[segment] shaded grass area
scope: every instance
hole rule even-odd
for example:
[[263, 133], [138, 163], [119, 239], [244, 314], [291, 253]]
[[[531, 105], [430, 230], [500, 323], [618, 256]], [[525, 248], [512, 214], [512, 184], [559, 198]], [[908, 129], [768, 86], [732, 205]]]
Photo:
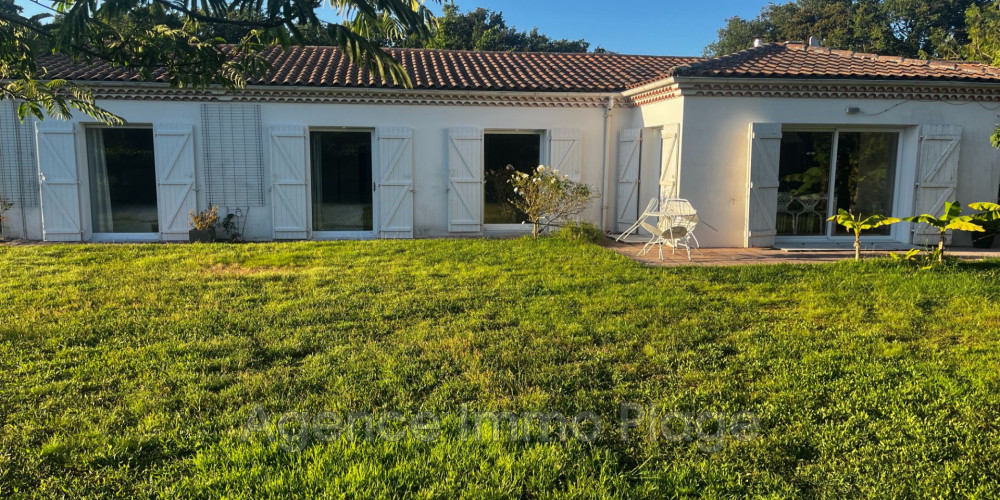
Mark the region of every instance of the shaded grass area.
[[[551, 240], [296, 243], [241, 245], [76, 245], [0, 248], [0, 497], [101, 496], [167, 497], [386, 496], [421, 498], [770, 496], [775, 497], [998, 497], [1000, 484], [1000, 262], [969, 263], [921, 272], [886, 261], [807, 266], [782, 265], [715, 268], [647, 268], [597, 246]], [[283, 412], [437, 413], [444, 423], [437, 440], [365, 440], [359, 435], [289, 447], [274, 425], [248, 432], [257, 407], [273, 421]], [[701, 442], [619, 436], [618, 422], [622, 402], [637, 402], [667, 411], [756, 414], [759, 429], [751, 440], [722, 439], [714, 452]], [[461, 438], [461, 405], [476, 411], [593, 411], [605, 421], [596, 442]]]

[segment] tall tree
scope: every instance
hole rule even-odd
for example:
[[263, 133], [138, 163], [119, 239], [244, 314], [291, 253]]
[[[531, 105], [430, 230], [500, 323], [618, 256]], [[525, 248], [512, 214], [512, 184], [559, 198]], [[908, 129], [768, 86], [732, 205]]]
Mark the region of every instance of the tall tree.
[[996, 0], [993, 4], [982, 6], [973, 5], [965, 12], [969, 42], [960, 48], [960, 54], [966, 59], [985, 63], [1000, 67], [1000, 0]]
[[718, 40], [706, 48], [706, 55], [721, 55], [751, 48], [755, 37], [767, 41], [805, 40], [810, 36], [816, 36], [827, 46], [844, 49], [917, 57], [943, 57], [951, 55], [950, 47], [964, 45], [968, 40], [966, 11], [973, 7], [982, 7], [996, 0], [797, 0], [790, 3], [768, 5], [754, 19], [729, 18], [725, 27], [719, 30]]
[[336, 25], [321, 22], [315, 12], [320, 0], [113, 0], [49, 0], [56, 18], [48, 25], [38, 18], [27, 18], [8, 0], [0, 0], [9, 5], [0, 9], [0, 98], [19, 101], [19, 115], [68, 117], [74, 108], [110, 124], [121, 120], [96, 106], [88, 88], [61, 80], [47, 80], [38, 60], [38, 45], [81, 62], [100, 60], [113, 66], [133, 69], [143, 80], [151, 80], [153, 72], [160, 69], [173, 87], [204, 87], [218, 84], [234, 90], [245, 85], [248, 79], [264, 74], [270, 67], [262, 53], [269, 47], [305, 43], [316, 37], [343, 49], [352, 61], [398, 83], [409, 86], [409, 79], [402, 67], [380, 48], [386, 41], [414, 36], [429, 36], [433, 17], [424, 0], [326, 0], [344, 22]]
[[463, 14], [455, 5], [444, 5], [444, 16], [439, 18], [430, 35], [413, 35], [399, 44], [406, 47], [464, 50], [553, 52], [587, 52], [590, 44], [584, 40], [554, 39], [540, 33], [536, 27], [530, 31], [519, 31], [515, 28], [507, 25], [502, 13], [480, 8]]

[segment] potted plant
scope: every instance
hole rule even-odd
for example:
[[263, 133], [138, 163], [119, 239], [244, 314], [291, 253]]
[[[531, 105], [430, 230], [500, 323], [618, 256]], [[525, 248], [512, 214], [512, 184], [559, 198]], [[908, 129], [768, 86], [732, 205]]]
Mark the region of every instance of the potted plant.
[[189, 241], [192, 243], [198, 242], [203, 243], [211, 243], [215, 241], [216, 235], [216, 225], [219, 219], [218, 206], [210, 205], [207, 210], [198, 212], [190, 211], [190, 224], [195, 229], [189, 230]]
[[973, 248], [988, 249], [992, 248], [998, 234], [1000, 234], [1000, 204], [988, 202], [971, 203], [969, 206], [978, 212], [974, 217], [974, 221], [984, 229], [983, 233], [973, 234]]
[[245, 223], [245, 219], [242, 215], [242, 211], [238, 209], [233, 213], [227, 214], [222, 220], [221, 225], [228, 237], [228, 242], [240, 243], [245, 241], [242, 234]]

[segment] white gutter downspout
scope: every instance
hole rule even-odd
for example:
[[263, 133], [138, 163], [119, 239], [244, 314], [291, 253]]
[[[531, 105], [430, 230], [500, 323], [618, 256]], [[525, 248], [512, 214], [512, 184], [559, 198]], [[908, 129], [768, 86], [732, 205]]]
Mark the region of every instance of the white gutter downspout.
[[608, 96], [608, 101], [604, 113], [604, 142], [603, 146], [604, 152], [604, 158], [602, 172], [601, 211], [601, 230], [607, 232], [608, 198], [607, 196], [608, 190], [609, 169], [611, 164], [612, 134], [611, 125], [612, 113], [615, 102], [615, 96]]

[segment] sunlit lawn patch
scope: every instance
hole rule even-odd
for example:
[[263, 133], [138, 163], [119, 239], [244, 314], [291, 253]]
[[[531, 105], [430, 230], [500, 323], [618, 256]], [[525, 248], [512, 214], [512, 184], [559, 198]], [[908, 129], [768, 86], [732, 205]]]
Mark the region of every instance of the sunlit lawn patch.
[[[826, 265], [707, 268], [648, 268], [595, 246], [551, 240], [364, 242], [230, 245], [74, 245], [0, 248], [0, 496], [219, 496], [316, 495], [446, 497], [667, 497], [688, 495], [861, 496], [865, 497], [1000, 496], [1000, 263], [967, 263], [922, 272], [886, 261]], [[440, 416], [442, 428], [435, 439], [314, 439], [299, 450], [297, 435], [272, 441], [278, 416], [288, 411], [414, 415], [424, 410]], [[620, 404], [655, 405], [659, 412], [754, 413], [759, 429], [751, 440], [723, 439], [708, 451], [697, 434], [691, 442], [619, 436]], [[462, 405], [469, 411], [596, 413], [604, 422], [595, 442], [524, 439], [461, 439]], [[255, 407], [272, 422], [248, 433]]]

